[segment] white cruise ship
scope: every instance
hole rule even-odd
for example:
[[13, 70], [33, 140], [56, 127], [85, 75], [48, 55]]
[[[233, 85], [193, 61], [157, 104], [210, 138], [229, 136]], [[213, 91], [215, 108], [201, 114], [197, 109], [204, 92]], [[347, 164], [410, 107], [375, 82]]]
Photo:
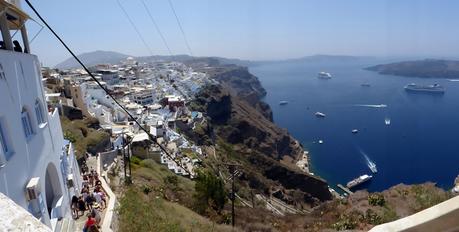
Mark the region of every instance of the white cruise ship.
[[404, 89], [409, 92], [419, 92], [436, 93], [443, 94], [445, 91], [444, 87], [440, 86], [439, 84], [425, 85], [417, 85], [413, 83], [412, 83], [405, 86]]
[[364, 174], [352, 180], [347, 183], [346, 187], [350, 189], [357, 186], [370, 180], [373, 176], [365, 174]]

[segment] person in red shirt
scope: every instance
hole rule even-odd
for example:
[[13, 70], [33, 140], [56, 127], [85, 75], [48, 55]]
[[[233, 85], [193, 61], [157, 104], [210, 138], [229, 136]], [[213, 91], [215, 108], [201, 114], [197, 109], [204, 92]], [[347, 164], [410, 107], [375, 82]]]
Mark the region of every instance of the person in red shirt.
[[92, 217], [90, 213], [88, 216], [88, 218], [83, 229], [83, 232], [88, 232], [91, 227], [96, 225], [96, 221], [95, 218]]

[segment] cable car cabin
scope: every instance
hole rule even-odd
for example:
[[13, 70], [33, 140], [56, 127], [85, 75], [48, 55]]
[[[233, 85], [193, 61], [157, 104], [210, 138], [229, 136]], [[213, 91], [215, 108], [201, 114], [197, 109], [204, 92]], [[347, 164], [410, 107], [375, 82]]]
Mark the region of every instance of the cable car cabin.
[[19, 9], [19, 0], [0, 0], [0, 28], [1, 32], [0, 45], [0, 49], [13, 51], [18, 52], [26, 53], [30, 53], [29, 41], [28, 40], [27, 31], [25, 25], [26, 22], [29, 18], [29, 16]]

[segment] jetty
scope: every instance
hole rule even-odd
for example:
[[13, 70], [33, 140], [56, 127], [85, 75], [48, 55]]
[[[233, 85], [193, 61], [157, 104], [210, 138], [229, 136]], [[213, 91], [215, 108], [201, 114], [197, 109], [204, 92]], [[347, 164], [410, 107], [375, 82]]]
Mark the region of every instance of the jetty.
[[346, 187], [341, 184], [337, 184], [338, 187], [349, 195], [353, 194], [353, 193], [350, 189]]

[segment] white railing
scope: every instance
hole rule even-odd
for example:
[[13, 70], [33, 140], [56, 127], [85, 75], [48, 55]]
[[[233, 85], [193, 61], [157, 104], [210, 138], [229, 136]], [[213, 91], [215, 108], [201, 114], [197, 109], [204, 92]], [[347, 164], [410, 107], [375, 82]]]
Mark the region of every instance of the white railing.
[[412, 215], [405, 217], [395, 221], [383, 224], [376, 226], [370, 230], [371, 232], [412, 231], [422, 232], [439, 231], [459, 231], [459, 195], [453, 198], [436, 205]]

